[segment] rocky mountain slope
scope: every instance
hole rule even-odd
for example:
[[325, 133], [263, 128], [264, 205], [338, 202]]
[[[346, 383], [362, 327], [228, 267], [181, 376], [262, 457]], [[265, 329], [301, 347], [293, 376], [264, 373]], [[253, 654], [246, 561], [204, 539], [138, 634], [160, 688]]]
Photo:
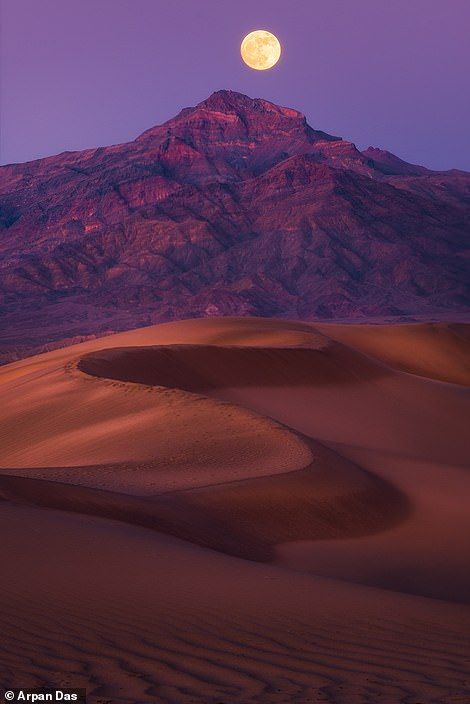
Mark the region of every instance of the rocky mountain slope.
[[193, 108], [187, 108], [167, 123], [150, 129], [131, 143], [70, 153], [0, 168], [0, 361], [7, 361], [49, 346], [165, 320], [210, 315], [247, 315], [318, 319], [456, 319], [465, 313], [468, 302], [468, 243], [470, 231], [470, 174], [460, 171], [436, 172], [406, 163], [388, 152], [371, 148], [361, 153], [352, 143], [311, 128], [300, 112], [229, 91], [220, 91]]

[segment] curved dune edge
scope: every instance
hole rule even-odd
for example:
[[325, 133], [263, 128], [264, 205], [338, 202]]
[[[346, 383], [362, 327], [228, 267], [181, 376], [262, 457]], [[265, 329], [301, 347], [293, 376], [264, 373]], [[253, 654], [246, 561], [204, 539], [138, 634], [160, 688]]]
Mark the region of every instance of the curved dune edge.
[[318, 349], [327, 347], [332, 341], [314, 328], [311, 324], [298, 321], [273, 318], [226, 317], [208, 317], [169, 322], [107, 335], [69, 346], [42, 352], [36, 355], [0, 367], [0, 385], [34, 375], [54, 366], [60, 368], [85, 353], [112, 346], [136, 346], [190, 344], [221, 346], [302, 347]]
[[9, 393], [3, 393], [4, 406], [0, 409], [0, 439], [2, 464], [9, 472], [37, 478], [52, 479], [131, 494], [142, 495], [300, 469], [308, 466], [312, 459], [310, 448], [300, 437], [278, 423], [257, 413], [233, 404], [180, 390], [137, 386], [89, 376], [75, 370], [73, 361], [64, 368], [54, 369], [26, 382], [19, 393], [14, 383]]
[[280, 475], [267, 476], [166, 493], [150, 497], [134, 496], [54, 481], [1, 474], [0, 479], [0, 499], [14, 503], [32, 505], [116, 520], [148, 528], [233, 556], [264, 562], [274, 560], [274, 546], [289, 541], [359, 537], [376, 533], [392, 527], [406, 518], [411, 509], [406, 497], [388, 483], [362, 470], [325, 449], [322, 457], [317, 456], [310, 467]]
[[85, 354], [75, 364], [77, 369], [89, 376], [120, 382], [179, 389], [198, 394], [205, 394], [216, 389], [229, 387], [302, 386], [327, 386], [333, 384], [357, 384], [359, 376], [370, 381], [393, 373], [380, 363], [375, 363], [335, 343], [327, 346], [317, 349], [298, 347], [239, 347], [189, 344], [139, 347], [123, 347], [106, 348]]

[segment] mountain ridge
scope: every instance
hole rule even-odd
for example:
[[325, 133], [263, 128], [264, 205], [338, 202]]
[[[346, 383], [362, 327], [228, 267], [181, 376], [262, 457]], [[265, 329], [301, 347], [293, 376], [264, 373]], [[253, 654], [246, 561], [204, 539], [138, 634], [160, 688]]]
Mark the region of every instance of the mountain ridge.
[[130, 143], [66, 153], [26, 163], [0, 167], [0, 323], [5, 331], [0, 338], [0, 362], [37, 351], [44, 345], [172, 319], [212, 315], [253, 315], [314, 319], [427, 318], [458, 318], [468, 310], [468, 235], [470, 231], [470, 174], [459, 171], [438, 172], [408, 163], [385, 150], [370, 148], [361, 152], [350, 142], [310, 127], [301, 112], [231, 91], [216, 91], [210, 97], [159, 126], [148, 129]]

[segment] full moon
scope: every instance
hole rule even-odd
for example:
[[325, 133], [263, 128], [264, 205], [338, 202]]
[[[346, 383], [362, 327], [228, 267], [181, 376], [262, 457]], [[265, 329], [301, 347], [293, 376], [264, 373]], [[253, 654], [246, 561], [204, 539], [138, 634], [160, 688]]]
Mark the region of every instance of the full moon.
[[257, 30], [248, 34], [243, 40], [241, 46], [241, 55], [244, 62], [250, 67], [256, 70], [265, 70], [273, 67], [279, 60], [281, 53], [281, 46], [279, 41], [276, 36], [269, 32], [264, 30]]

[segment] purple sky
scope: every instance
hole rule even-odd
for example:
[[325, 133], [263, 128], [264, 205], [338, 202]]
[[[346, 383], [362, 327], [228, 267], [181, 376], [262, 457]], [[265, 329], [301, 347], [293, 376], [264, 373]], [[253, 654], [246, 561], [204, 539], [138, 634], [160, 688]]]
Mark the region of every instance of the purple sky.
[[[63, 151], [127, 141], [151, 126], [164, 121], [186, 106], [200, 102], [216, 89], [229, 88], [303, 110], [312, 126], [348, 138], [362, 148], [372, 145], [387, 148], [407, 160], [437, 168], [470, 168], [470, 0], [239, 0], [0, 0], [2, 19], [1, 68], [1, 163], [27, 160]], [[285, 50], [278, 67], [266, 72], [254, 72], [243, 65], [239, 56], [239, 44], [244, 35], [255, 28], [267, 28], [278, 35]]]

